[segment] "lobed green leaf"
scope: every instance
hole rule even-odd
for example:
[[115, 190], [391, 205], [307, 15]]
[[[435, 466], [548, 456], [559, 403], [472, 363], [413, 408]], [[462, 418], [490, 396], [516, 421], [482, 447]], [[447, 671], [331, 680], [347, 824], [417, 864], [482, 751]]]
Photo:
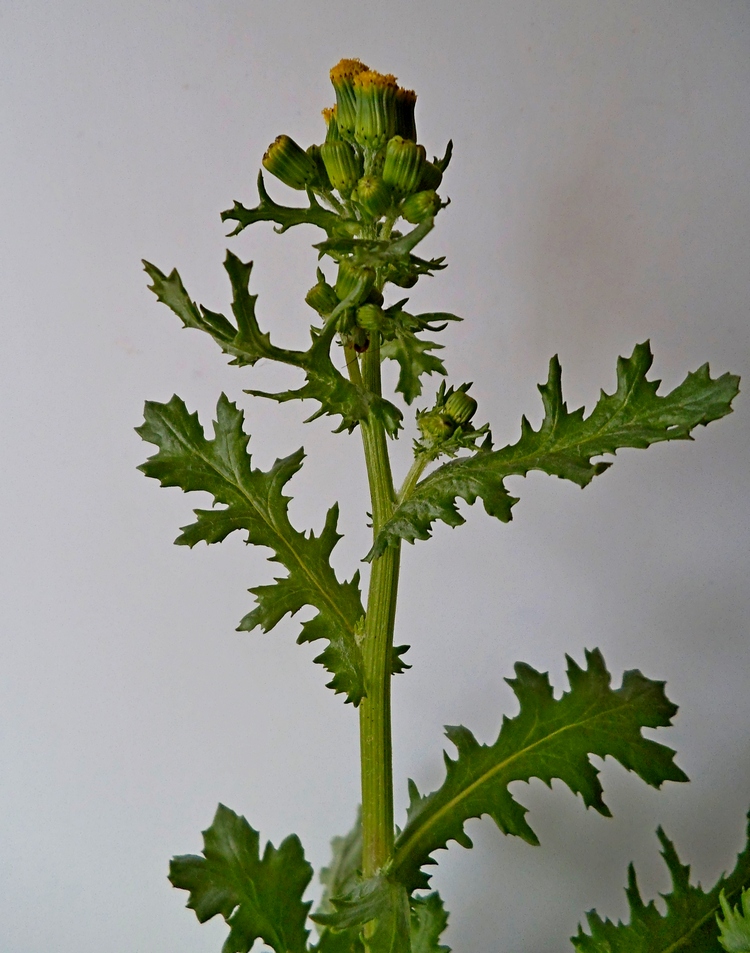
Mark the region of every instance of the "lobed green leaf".
[[570, 939], [579, 953], [691, 953], [719, 953], [732, 949], [737, 953], [741, 953], [750, 946], [722, 946], [720, 930], [716, 918], [722, 911], [722, 895], [726, 906], [739, 900], [750, 878], [750, 814], [747, 830], [747, 844], [731, 873], [722, 876], [712, 889], [706, 892], [700, 887], [690, 884], [690, 867], [681, 863], [673, 844], [660, 827], [657, 832], [662, 848], [661, 852], [671, 876], [672, 891], [662, 896], [667, 908], [663, 915], [652, 900], [647, 904], [642, 900], [633, 864], [629, 866], [626, 892], [630, 910], [630, 923], [615, 923], [592, 911], [587, 914], [588, 935], [580, 925], [577, 935]]
[[312, 420], [324, 415], [341, 416], [342, 420], [338, 430], [351, 430], [361, 421], [371, 417], [380, 421], [389, 435], [395, 436], [401, 427], [402, 413], [390, 402], [354, 384], [335, 367], [330, 356], [330, 349], [335, 329], [335, 323], [330, 321], [324, 330], [316, 333], [312, 347], [304, 354], [305, 384], [299, 388], [276, 393], [253, 390], [245, 391], [255, 396], [265, 397], [281, 403], [293, 400], [314, 399], [320, 404], [320, 409], [307, 420]]
[[320, 408], [309, 420], [322, 415], [341, 416], [343, 421], [338, 429], [353, 429], [358, 422], [371, 416], [381, 421], [389, 434], [394, 437], [401, 426], [402, 414], [391, 402], [357, 387], [335, 367], [329, 354], [336, 328], [332, 320], [322, 331], [313, 329], [313, 345], [305, 352], [279, 348], [272, 344], [268, 334], [261, 332], [255, 312], [257, 296], [249, 294], [249, 282], [253, 262], [244, 263], [228, 250], [225, 263], [233, 291], [232, 309], [235, 319], [236, 327], [223, 315], [196, 304], [189, 296], [177, 271], [173, 270], [168, 277], [148, 261], [143, 264], [153, 283], [150, 288], [161, 302], [167, 305], [182, 321], [185, 327], [201, 330], [209, 334], [224, 352], [234, 356], [230, 363], [241, 366], [253, 365], [262, 358], [303, 369], [307, 382], [300, 388], [277, 393], [249, 390], [248, 393], [282, 402], [295, 399], [312, 399], [320, 402]]
[[255, 208], [249, 209], [235, 201], [233, 208], [221, 213], [221, 221], [233, 221], [237, 223], [229, 237], [237, 235], [247, 227], [261, 221], [275, 222], [280, 226], [276, 231], [282, 233], [291, 227], [301, 224], [311, 224], [322, 228], [330, 235], [340, 229], [342, 224], [340, 217], [335, 213], [324, 209], [317, 201], [312, 192], [308, 192], [309, 208], [299, 208], [282, 206], [273, 201], [266, 192], [262, 171], [258, 175], [257, 185], [259, 194], [259, 203]]
[[394, 856], [386, 872], [411, 890], [427, 886], [430, 877], [420, 868], [436, 862], [430, 855], [453, 840], [466, 847], [473, 846], [463, 826], [468, 819], [489, 814], [503, 833], [518, 835], [532, 845], [539, 842], [525, 818], [526, 810], [507, 790], [510, 783], [538, 778], [549, 785], [557, 777], [603, 816], [609, 816], [597, 770], [590, 761], [590, 755], [611, 756], [652, 786], [659, 787], [665, 780], [684, 781], [686, 776], [674, 763], [674, 751], [642, 736], [642, 729], [668, 726], [677, 709], [665, 696], [662, 682], [652, 681], [636, 670], [625, 672], [620, 689], [611, 689], [611, 678], [599, 650], [586, 651], [587, 668], [582, 669], [568, 656], [569, 691], [556, 700], [547, 676], [520, 662], [515, 666], [516, 678], [507, 680], [520, 702], [520, 713], [512, 719], [505, 717], [496, 742], [482, 746], [465, 727], [448, 727], [445, 734], [458, 750], [455, 760], [444, 754], [447, 775], [440, 789], [422, 797], [411, 780], [407, 823], [397, 840]]
[[328, 686], [337, 692], [345, 692], [348, 701], [357, 705], [364, 694], [362, 659], [356, 635], [364, 613], [359, 592], [358, 573], [350, 582], [339, 582], [330, 564], [330, 555], [340, 536], [336, 530], [338, 513], [336, 505], [329, 510], [321, 535], [296, 531], [288, 517], [289, 498], [283, 495], [285, 485], [302, 465], [303, 450], [277, 461], [267, 473], [252, 467], [247, 448], [249, 436], [243, 432], [243, 413], [222, 394], [218, 403], [213, 439], [207, 439], [196, 414], [190, 414], [182, 400], [175, 396], [166, 404], [146, 402], [144, 423], [137, 431], [143, 439], [158, 446], [160, 450], [139, 468], [148, 476], [159, 480], [163, 486], [177, 486], [185, 491], [200, 490], [209, 492], [220, 507], [195, 511], [197, 521], [183, 528], [176, 543], [192, 546], [199, 542], [218, 543], [235, 530], [247, 531], [247, 542], [272, 549], [271, 560], [282, 564], [289, 574], [270, 585], [252, 589], [259, 605], [240, 622], [240, 630], [248, 631], [258, 626], [268, 632], [287, 614], [294, 614], [307, 604], [318, 610], [316, 617], [304, 623], [298, 642], [326, 639], [329, 645], [317, 659], [334, 676]]
[[255, 313], [256, 295], [249, 295], [249, 283], [253, 262], [245, 263], [228, 250], [224, 265], [229, 276], [233, 291], [232, 309], [236, 323], [236, 327], [223, 315], [196, 304], [189, 296], [178, 272], [174, 269], [167, 277], [155, 266], [145, 261], [143, 266], [154, 284], [149, 286], [160, 302], [164, 303], [182, 320], [184, 327], [201, 330], [209, 334], [223, 350], [234, 358], [230, 363], [241, 366], [254, 364], [262, 358], [302, 367], [304, 360], [303, 352], [278, 348], [271, 343], [269, 334], [261, 332]]
[[636, 346], [631, 357], [617, 359], [617, 388], [611, 396], [603, 391], [592, 413], [586, 418], [582, 407], [569, 413], [562, 394], [561, 369], [557, 356], [551, 360], [547, 383], [539, 386], [546, 415], [536, 432], [526, 418], [522, 418], [521, 437], [514, 445], [497, 450], [480, 450], [472, 456], [447, 462], [425, 477], [398, 506], [379, 534], [367, 559], [373, 559], [402, 539], [410, 541], [429, 538], [432, 525], [438, 519], [453, 527], [465, 522], [455, 503], [460, 498], [470, 504], [481, 498], [487, 513], [506, 523], [512, 518], [511, 507], [518, 501], [506, 491], [503, 481], [509, 475], [525, 475], [531, 470], [540, 470], [584, 487], [612, 464], [593, 459], [625, 447], [644, 448], [656, 442], [692, 439], [689, 432], [699, 425], [705, 425], [731, 412], [731, 402], [738, 392], [739, 377], [726, 373], [714, 380], [705, 364], [667, 395], [657, 396], [660, 381], [646, 379], [653, 359], [648, 342]]
[[381, 347], [381, 358], [397, 361], [400, 369], [396, 390], [403, 395], [408, 405], [422, 393], [421, 377], [426, 374], [437, 373], [445, 376], [446, 370], [442, 360], [429, 352], [442, 349], [442, 345], [416, 337], [417, 333], [426, 330], [437, 332], [444, 329], [449, 321], [461, 321], [457, 316], [447, 313], [433, 313], [412, 315], [402, 310], [400, 305], [388, 309], [389, 325], [384, 335], [385, 339]]
[[248, 953], [259, 938], [277, 953], [305, 953], [309, 933], [305, 925], [311, 903], [302, 903], [302, 897], [312, 877], [312, 871], [296, 835], [289, 836], [276, 849], [269, 841], [261, 858], [259, 851], [259, 834], [244, 819], [220, 803], [211, 826], [203, 834], [204, 841], [203, 856], [185, 855], [173, 858], [170, 865], [169, 881], [177, 888], [189, 891], [188, 907], [194, 910], [199, 921], [203, 923], [217, 915], [223, 916], [230, 927], [230, 933], [222, 948], [222, 953]]
[[448, 915], [444, 908], [442, 900], [436, 891], [426, 896], [413, 897], [411, 903], [411, 953], [451, 953], [450, 948], [438, 942], [448, 923]]
[[367, 924], [374, 923], [374, 928], [366, 943], [367, 953], [410, 953], [410, 934], [411, 930], [409, 898], [403, 885], [391, 879], [381, 876], [358, 881], [348, 894], [342, 897], [331, 897], [334, 913], [316, 913], [313, 917], [314, 921], [327, 927], [334, 932], [362, 931]]

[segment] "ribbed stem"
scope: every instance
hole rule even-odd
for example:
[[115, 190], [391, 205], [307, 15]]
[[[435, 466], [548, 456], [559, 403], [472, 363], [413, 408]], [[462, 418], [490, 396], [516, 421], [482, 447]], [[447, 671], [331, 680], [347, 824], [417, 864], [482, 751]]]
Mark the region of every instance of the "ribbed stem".
[[[399, 548], [390, 548], [372, 564], [367, 605], [366, 628], [363, 649], [367, 695], [360, 704], [360, 733], [363, 841], [363, 873], [365, 877], [374, 875], [391, 856], [394, 842], [390, 685], [392, 674], [392, 648], [400, 556]], [[380, 421], [371, 418], [360, 423], [370, 492], [374, 535], [391, 515], [394, 505], [394, 492], [385, 431]], [[362, 358], [361, 374], [357, 357], [353, 350], [347, 349], [347, 362], [351, 379], [373, 394], [381, 395], [379, 342], [373, 340]]]

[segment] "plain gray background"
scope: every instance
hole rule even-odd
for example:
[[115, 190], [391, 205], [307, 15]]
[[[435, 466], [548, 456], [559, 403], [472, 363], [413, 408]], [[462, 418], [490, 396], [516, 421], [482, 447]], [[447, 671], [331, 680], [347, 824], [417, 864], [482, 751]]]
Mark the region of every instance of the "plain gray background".
[[[335, 565], [349, 576], [368, 546], [359, 438], [331, 435], [329, 420], [301, 428], [305, 407], [264, 404], [240, 393], [277, 380], [268, 368], [230, 369], [210, 339], [186, 332], [147, 290], [140, 258], [180, 271], [192, 295], [218, 311], [229, 306], [223, 249], [254, 259], [260, 318], [282, 344], [303, 344], [309, 313], [300, 299], [315, 278], [312, 228], [277, 236], [263, 224], [228, 242], [217, 214], [237, 199], [255, 205], [255, 178], [265, 146], [282, 131], [306, 144], [323, 138], [320, 109], [333, 101], [327, 71], [341, 56], [357, 56], [418, 91], [418, 132], [431, 155], [453, 137], [456, 154], [442, 191], [452, 199], [424, 251], [448, 256], [448, 270], [414, 289], [415, 308], [453, 310], [467, 319], [443, 335], [451, 382], [469, 379], [499, 443], [516, 440], [521, 413], [540, 420], [539, 383], [552, 353], [560, 353], [569, 407], [595, 402], [600, 387], [612, 390], [616, 357], [650, 336], [658, 375], [670, 387], [708, 359], [714, 372], [748, 373], [750, 8], [738, 0], [498, 0], [491, 2], [322, 2], [4, 1], [0, 4], [3, 468], [2, 738], [0, 755], [0, 948], [11, 953], [193, 953], [220, 949], [224, 924], [199, 925], [165, 877], [170, 854], [198, 851], [218, 800], [242, 813], [273, 842], [297, 830], [315, 867], [327, 862], [329, 837], [349, 829], [358, 799], [356, 714], [326, 689], [314, 646], [296, 647], [296, 619], [268, 635], [233, 632], [252, 602], [246, 588], [270, 580], [274, 568], [236, 536], [219, 547], [175, 548], [170, 543], [202, 499], [160, 489], [134, 470], [151, 450], [136, 437], [144, 400], [180, 395], [209, 422], [221, 389], [245, 406], [258, 466], [305, 445], [309, 462], [292, 484], [296, 525], [320, 529], [326, 508], [338, 498], [345, 534]], [[627, 667], [664, 680], [680, 709], [675, 728], [658, 733], [693, 780], [656, 793], [610, 762], [602, 770], [612, 821], [587, 811], [562, 785], [514, 785], [543, 843], [539, 849], [501, 835], [488, 820], [468, 824], [476, 849], [450, 848], [434, 878], [452, 913], [447, 940], [457, 953], [559, 953], [587, 908], [622, 917], [626, 864], [635, 860], [648, 898], [668, 886], [653, 830], [661, 822], [705, 884], [735, 862], [750, 801], [747, 481], [750, 408], [742, 395], [733, 416], [699, 431], [696, 441], [620, 453], [612, 469], [586, 490], [537, 474], [511, 484], [520, 501], [508, 526], [464, 506], [468, 524], [406, 549], [397, 641], [411, 643], [412, 671], [394, 684], [397, 815], [403, 819], [407, 775], [428, 791], [441, 777], [442, 724], [465, 723], [488, 742], [515, 701], [504, 679], [518, 658], [550, 672], [558, 690], [565, 688], [564, 653], [600, 645], [617, 682]], [[396, 447], [399, 471], [408, 464], [409, 432]]]

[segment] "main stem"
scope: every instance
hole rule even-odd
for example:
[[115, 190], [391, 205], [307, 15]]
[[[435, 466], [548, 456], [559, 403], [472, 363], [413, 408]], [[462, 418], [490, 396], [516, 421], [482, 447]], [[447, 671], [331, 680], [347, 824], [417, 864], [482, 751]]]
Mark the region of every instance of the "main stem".
[[[360, 737], [363, 845], [363, 876], [373, 876], [391, 856], [394, 843], [391, 720], [392, 649], [400, 557], [399, 548], [391, 548], [372, 562], [363, 649], [367, 696], [360, 702]], [[385, 432], [381, 421], [370, 418], [360, 423], [372, 506], [373, 531], [376, 535], [393, 511], [395, 497]], [[353, 382], [358, 383], [371, 393], [381, 396], [379, 341], [373, 339], [362, 358], [361, 375], [357, 356], [353, 350], [347, 349], [348, 366]]]

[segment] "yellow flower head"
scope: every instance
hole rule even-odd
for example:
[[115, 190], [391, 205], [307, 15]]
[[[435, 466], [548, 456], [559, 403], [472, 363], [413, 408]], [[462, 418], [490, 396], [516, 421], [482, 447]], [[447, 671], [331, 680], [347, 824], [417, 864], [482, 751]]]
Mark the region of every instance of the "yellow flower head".
[[358, 72], [352, 79], [355, 102], [355, 126], [354, 133], [356, 141], [362, 146], [378, 149], [396, 132], [396, 96], [398, 88], [396, 77], [390, 74], [382, 74], [372, 70]]
[[356, 111], [353, 82], [355, 76], [368, 71], [368, 67], [358, 59], [343, 59], [330, 70], [330, 77], [337, 97], [337, 119], [338, 125], [345, 138], [353, 139], [356, 115]]

